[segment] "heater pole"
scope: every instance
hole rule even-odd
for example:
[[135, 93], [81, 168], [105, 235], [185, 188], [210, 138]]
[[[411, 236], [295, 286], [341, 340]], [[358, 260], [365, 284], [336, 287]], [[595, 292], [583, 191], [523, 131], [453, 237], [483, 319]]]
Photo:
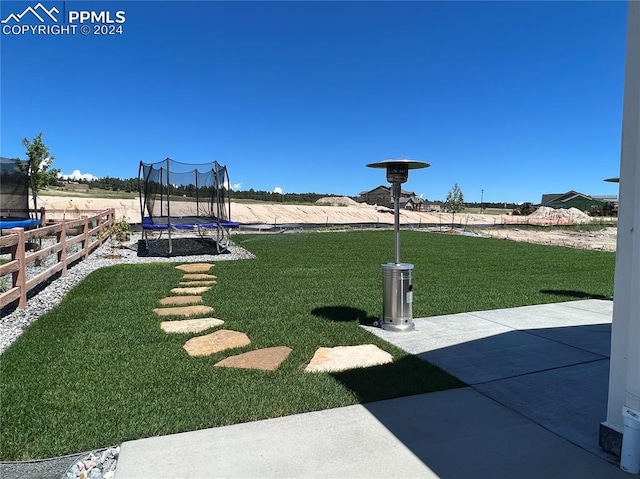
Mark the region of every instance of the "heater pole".
[[394, 220], [395, 242], [395, 264], [400, 264], [400, 221], [399, 206], [399, 202], [401, 191], [401, 183], [394, 183], [393, 186], [394, 208]]

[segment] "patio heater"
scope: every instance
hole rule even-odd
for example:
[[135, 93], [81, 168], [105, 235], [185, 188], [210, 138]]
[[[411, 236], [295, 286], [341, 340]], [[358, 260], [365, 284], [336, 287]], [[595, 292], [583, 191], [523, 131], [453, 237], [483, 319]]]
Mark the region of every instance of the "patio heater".
[[395, 262], [382, 264], [383, 282], [383, 316], [377, 325], [386, 330], [402, 332], [413, 330], [415, 326], [412, 314], [413, 291], [412, 276], [413, 264], [400, 262], [400, 234], [399, 202], [401, 194], [401, 184], [407, 182], [409, 170], [430, 167], [428, 163], [420, 162], [407, 159], [388, 159], [383, 161], [365, 165], [370, 168], [385, 168], [387, 181], [393, 185], [392, 194], [394, 201], [395, 258]]

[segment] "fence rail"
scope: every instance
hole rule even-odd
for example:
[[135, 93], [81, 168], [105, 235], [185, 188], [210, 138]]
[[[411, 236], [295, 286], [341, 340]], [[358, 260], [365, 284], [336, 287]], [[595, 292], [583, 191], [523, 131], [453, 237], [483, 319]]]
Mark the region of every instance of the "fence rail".
[[[11, 287], [0, 294], [0, 309], [17, 301], [17, 308], [26, 308], [28, 293], [32, 290], [59, 272], [62, 276], [66, 276], [68, 267], [76, 261], [87, 259], [92, 251], [102, 244], [108, 235], [102, 233], [115, 222], [115, 209], [100, 210], [86, 210], [82, 212], [93, 215], [71, 220], [61, 220], [52, 225], [26, 231], [22, 228], [15, 228], [2, 231], [0, 238], [0, 248], [4, 251], [9, 250], [11, 258], [8, 262], [0, 265], [0, 278], [11, 275]], [[33, 277], [27, 279], [27, 268], [35, 263], [55, 254], [55, 260], [52, 265]], [[31, 252], [29, 246], [34, 244], [38, 239], [55, 237], [56, 243]]]

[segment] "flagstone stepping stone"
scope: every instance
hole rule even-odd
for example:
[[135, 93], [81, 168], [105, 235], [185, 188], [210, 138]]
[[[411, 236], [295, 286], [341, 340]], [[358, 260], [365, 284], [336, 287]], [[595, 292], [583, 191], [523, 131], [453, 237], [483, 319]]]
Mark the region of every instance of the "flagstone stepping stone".
[[335, 372], [358, 368], [362, 368], [385, 364], [393, 362], [392, 355], [372, 344], [352, 346], [340, 346], [332, 348], [321, 347], [317, 350], [309, 364], [305, 369], [305, 372]]
[[172, 296], [170, 297], [163, 298], [159, 301], [161, 305], [180, 305], [191, 304], [202, 303], [203, 300], [201, 296]]
[[208, 286], [214, 285], [218, 283], [214, 280], [209, 280], [211, 281], [183, 281], [179, 282], [179, 286], [187, 287]]
[[203, 293], [211, 289], [211, 287], [204, 286], [200, 287], [184, 287], [174, 288], [169, 291], [173, 294], [181, 295], [198, 295]]
[[250, 340], [246, 334], [230, 330], [220, 330], [213, 333], [202, 336], [191, 338], [185, 343], [183, 347], [190, 356], [206, 356], [229, 349], [239, 348], [250, 344]]
[[207, 263], [187, 263], [189, 264], [184, 264], [176, 266], [176, 268], [182, 271], [189, 273], [204, 273], [210, 270], [214, 265]]
[[182, 279], [185, 280], [211, 280], [216, 279], [216, 275], [206, 274], [184, 274]]
[[186, 317], [199, 315], [208, 314], [213, 312], [213, 308], [209, 306], [203, 305], [193, 305], [191, 306], [184, 306], [161, 308], [155, 308], [154, 311], [157, 315], [162, 316], [181, 316]]
[[197, 333], [216, 327], [223, 325], [225, 321], [215, 318], [201, 318], [197, 319], [193, 319], [169, 321], [163, 321], [160, 326], [162, 330], [168, 333]]
[[233, 356], [228, 357], [218, 362], [213, 366], [220, 367], [225, 367], [247, 369], [256, 369], [268, 371], [275, 371], [287, 357], [291, 353], [292, 349], [285, 346], [278, 346], [276, 347], [267, 348], [251, 351]]

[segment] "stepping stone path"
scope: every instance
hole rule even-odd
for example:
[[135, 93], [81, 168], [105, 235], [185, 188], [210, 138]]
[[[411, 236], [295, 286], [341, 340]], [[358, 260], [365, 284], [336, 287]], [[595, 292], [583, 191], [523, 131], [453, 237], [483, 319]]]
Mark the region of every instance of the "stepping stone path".
[[185, 343], [184, 348], [190, 356], [206, 356], [229, 349], [239, 348], [250, 344], [250, 340], [246, 334], [230, 330], [220, 330], [213, 333], [206, 335], [192, 338]]
[[226, 358], [213, 365], [217, 367], [225, 367], [247, 369], [256, 369], [268, 371], [273, 371], [277, 369], [284, 360], [288, 357], [292, 350], [290, 347], [283, 346], [255, 350]]
[[208, 286], [203, 286], [201, 287], [183, 287], [170, 289], [172, 294], [181, 295], [198, 295], [204, 293], [212, 288]]
[[203, 286], [211, 286], [217, 284], [215, 280], [212, 280], [208, 281], [183, 281], [179, 282], [179, 286], [186, 286], [190, 287]]
[[164, 306], [173, 305], [180, 305], [191, 304], [202, 303], [203, 300], [201, 296], [172, 296], [170, 297], [162, 298], [159, 303]]
[[215, 318], [201, 318], [197, 319], [193, 319], [170, 321], [165, 321], [160, 324], [161, 329], [167, 333], [197, 333], [216, 327], [223, 325], [225, 321]]
[[393, 362], [392, 355], [371, 344], [351, 346], [340, 346], [332, 348], [321, 347], [317, 350], [308, 366], [305, 368], [305, 372], [336, 372], [351, 369], [368, 367], [385, 364]]
[[184, 264], [176, 266], [176, 268], [187, 273], [205, 273], [211, 269], [215, 265], [207, 263], [187, 263], [189, 264]]
[[183, 276], [183, 280], [194, 280], [198, 281], [203, 280], [215, 280], [216, 276], [215, 275], [207, 274], [184, 274]]
[[[182, 279], [179, 283], [179, 287], [170, 290], [173, 295], [160, 300], [160, 305], [169, 307], [155, 308], [154, 312], [160, 316], [179, 316], [186, 318], [192, 316], [205, 315], [213, 312], [213, 308], [199, 303], [203, 303], [202, 293], [209, 291], [216, 282], [216, 276], [208, 273], [214, 265], [206, 263], [179, 264], [176, 268], [184, 272]], [[394, 360], [391, 355], [372, 344], [355, 346], [343, 346], [331, 348], [318, 348], [304, 372], [334, 372], [357, 368], [362, 368], [390, 363]], [[240, 348], [249, 345], [251, 341], [245, 333], [222, 329], [206, 335], [193, 337], [186, 342], [183, 347], [191, 357], [206, 356], [227, 350]], [[220, 367], [274, 371], [285, 361], [292, 351], [288, 346], [265, 348], [227, 357], [214, 365]], [[162, 330], [169, 334], [178, 333], [198, 333], [223, 325], [224, 321], [215, 318], [206, 317], [200, 318], [164, 321], [160, 325]]]
[[155, 313], [160, 316], [179, 316], [188, 317], [198, 315], [204, 315], [212, 313], [214, 311], [212, 307], [204, 305], [194, 305], [192, 306], [185, 306], [162, 308], [158, 308], [154, 309]]

